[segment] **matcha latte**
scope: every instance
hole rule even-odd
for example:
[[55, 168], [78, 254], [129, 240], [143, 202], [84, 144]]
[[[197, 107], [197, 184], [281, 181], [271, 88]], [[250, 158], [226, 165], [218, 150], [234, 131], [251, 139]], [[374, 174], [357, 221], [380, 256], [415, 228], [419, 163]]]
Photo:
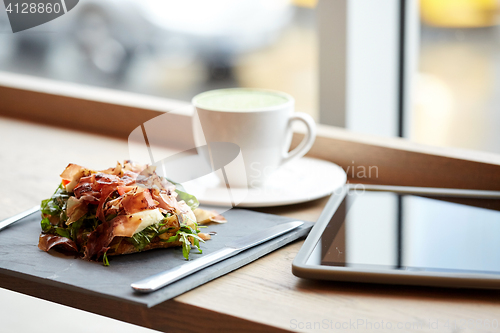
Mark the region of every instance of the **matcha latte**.
[[232, 112], [238, 112], [261, 111], [271, 110], [285, 105], [289, 103], [293, 103], [293, 98], [285, 93], [263, 90], [240, 88], [235, 88], [231, 89], [224, 89], [211, 91], [200, 94], [193, 99], [193, 104], [197, 107], [208, 110], [212, 110]]
[[[315, 122], [308, 114], [294, 112], [294, 98], [286, 93], [260, 89], [234, 88], [216, 90], [205, 92], [194, 97], [193, 101], [196, 111], [192, 118], [194, 139], [197, 148], [208, 144], [211, 148], [211, 155], [198, 152], [217, 169], [222, 169], [217, 172], [225, 191], [227, 183], [231, 188], [259, 188], [274, 171], [286, 163], [301, 157], [311, 148], [315, 138]], [[305, 124], [307, 131], [302, 142], [294, 150], [289, 151], [292, 135], [292, 124], [295, 120]], [[220, 156], [235, 156], [234, 151], [216, 151], [217, 143], [230, 143], [239, 148], [239, 154], [234, 160], [222, 167], [213, 161], [226, 160]]]

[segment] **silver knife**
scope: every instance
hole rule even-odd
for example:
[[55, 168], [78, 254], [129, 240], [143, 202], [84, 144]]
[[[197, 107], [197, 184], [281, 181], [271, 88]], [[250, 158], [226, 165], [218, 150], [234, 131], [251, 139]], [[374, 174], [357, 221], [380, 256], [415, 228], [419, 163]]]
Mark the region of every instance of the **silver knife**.
[[0, 230], [1, 230], [25, 217], [26, 217], [36, 212], [40, 209], [40, 206], [35, 206], [35, 207], [11, 217], [0, 221]]
[[207, 255], [174, 268], [170, 269], [147, 278], [131, 284], [132, 289], [140, 292], [147, 293], [155, 291], [182, 278], [209, 266], [216, 263], [233, 256], [245, 250], [265, 242], [288, 232], [302, 225], [304, 222], [297, 221], [285, 223], [265, 229], [237, 239], [226, 244], [224, 248]]

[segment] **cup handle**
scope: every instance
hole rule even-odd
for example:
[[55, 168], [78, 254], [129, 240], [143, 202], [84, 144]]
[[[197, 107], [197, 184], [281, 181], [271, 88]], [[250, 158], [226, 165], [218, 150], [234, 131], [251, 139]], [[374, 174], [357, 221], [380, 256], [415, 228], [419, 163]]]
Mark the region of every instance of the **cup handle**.
[[305, 124], [307, 128], [307, 132], [304, 139], [300, 143], [293, 151], [289, 152], [284, 152], [283, 157], [281, 164], [282, 165], [291, 161], [299, 158], [305, 155], [309, 151], [313, 144], [315, 140], [316, 136], [316, 125], [313, 119], [310, 115], [301, 112], [297, 112], [290, 117], [288, 126], [289, 126], [291, 132], [291, 126], [294, 121], [301, 121]]

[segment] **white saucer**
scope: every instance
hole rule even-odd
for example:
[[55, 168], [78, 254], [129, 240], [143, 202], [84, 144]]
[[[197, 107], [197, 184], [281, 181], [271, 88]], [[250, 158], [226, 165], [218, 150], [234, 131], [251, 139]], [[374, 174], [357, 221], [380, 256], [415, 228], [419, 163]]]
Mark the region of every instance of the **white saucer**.
[[254, 189], [231, 188], [228, 196], [228, 190], [214, 173], [201, 178], [188, 184], [184, 183], [187, 192], [195, 195], [202, 205], [231, 206], [231, 201], [238, 207], [259, 207], [280, 206], [305, 202], [317, 199], [330, 194], [345, 184], [347, 179], [346, 174], [342, 168], [333, 163], [322, 160], [304, 157], [298, 160], [290, 162], [276, 171], [262, 188]]

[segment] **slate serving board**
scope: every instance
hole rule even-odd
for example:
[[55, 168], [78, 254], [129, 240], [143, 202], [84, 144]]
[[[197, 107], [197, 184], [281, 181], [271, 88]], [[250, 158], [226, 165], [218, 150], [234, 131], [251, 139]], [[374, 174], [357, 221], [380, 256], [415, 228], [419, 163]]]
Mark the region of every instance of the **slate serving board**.
[[[40, 232], [40, 214], [35, 213], [6, 228], [0, 232], [0, 272], [18, 278], [33, 280], [39, 283], [55, 285], [69, 289], [76, 289], [97, 293], [103, 296], [127, 301], [151, 307], [172, 298], [245, 265], [307, 234], [312, 226], [310, 221], [295, 230], [202, 270], [153, 293], [141, 294], [136, 292], [130, 287], [131, 283], [173, 267], [185, 263], [181, 248], [161, 249], [114, 257], [110, 257], [110, 266], [106, 267], [99, 263], [86, 261], [52, 251], [48, 253], [39, 250], [37, 246]], [[218, 233], [202, 245], [203, 254], [199, 254], [195, 248], [191, 252], [192, 259], [211, 253], [224, 247], [225, 243], [256, 231], [282, 223], [293, 221], [293, 219], [241, 209], [233, 209], [223, 214], [229, 222], [225, 224], [211, 224], [204, 232], [214, 231]]]

